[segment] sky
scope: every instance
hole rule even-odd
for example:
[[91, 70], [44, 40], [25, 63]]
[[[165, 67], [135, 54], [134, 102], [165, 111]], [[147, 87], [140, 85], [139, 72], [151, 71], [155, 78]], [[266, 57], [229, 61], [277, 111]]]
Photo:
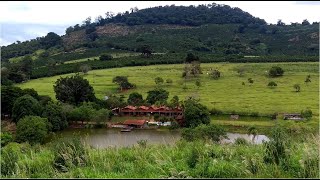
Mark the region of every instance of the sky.
[[115, 14], [122, 12], [128, 11], [133, 7], [141, 9], [158, 6], [172, 5], [173, 4], [177, 6], [182, 5], [184, 6], [215, 3], [228, 5], [232, 7], [237, 7], [247, 12], [256, 17], [266, 20], [266, 22], [274, 24], [280, 19], [285, 23], [297, 22], [301, 23], [304, 19], [308, 19], [311, 23], [316, 21], [320, 22], [320, 13], [318, 12], [320, 8], [320, 2], [312, 1], [261, 1], [257, 2], [247, 1], [80, 1], [76, 2], [68, 1], [45, 1], [41, 2], [37, 1], [0, 1], [0, 45], [7, 45], [17, 41], [23, 41], [33, 39], [37, 37], [45, 36], [49, 32], [54, 32], [60, 35], [64, 35], [67, 27], [82, 23], [89, 15], [93, 20], [100, 15], [105, 18], [105, 13], [109, 11]]

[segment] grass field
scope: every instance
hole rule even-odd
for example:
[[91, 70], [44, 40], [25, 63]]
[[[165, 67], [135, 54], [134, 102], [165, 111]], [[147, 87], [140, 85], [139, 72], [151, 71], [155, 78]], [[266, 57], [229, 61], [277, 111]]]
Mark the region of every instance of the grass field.
[[[268, 114], [276, 112], [298, 112], [309, 107], [317, 117], [319, 114], [319, 77], [318, 73], [319, 67], [319, 63], [265, 63], [261, 64], [255, 63], [240, 64], [218, 63], [210, 63], [201, 65], [203, 73], [200, 77], [202, 86], [198, 89], [195, 83], [196, 78], [188, 79], [186, 83], [187, 89], [183, 89], [184, 80], [181, 77], [183, 65], [179, 64], [175, 65], [164, 65], [150, 66], [130, 67], [107, 69], [90, 71], [85, 77], [94, 88], [97, 97], [102, 99], [107, 92], [117, 93], [117, 85], [112, 83], [112, 78], [118, 75], [124, 75], [128, 76], [129, 81], [137, 85], [136, 89], [120, 93], [126, 97], [133, 92], [140, 92], [145, 99], [148, 91], [154, 89], [156, 85], [153, 79], [158, 76], [165, 80], [169, 78], [173, 80], [172, 84], [163, 83], [162, 87], [170, 92], [169, 100], [175, 95], [179, 96], [180, 100], [191, 95], [199, 97], [201, 102], [209, 108], [216, 108], [224, 111], [249, 112], [257, 112], [261, 114]], [[17, 85], [22, 88], [34, 88], [41, 95], [48, 95], [55, 99], [53, 85], [60, 76], [45, 78], [41, 78]], [[277, 78], [269, 78], [265, 75], [267, 70], [276, 65], [283, 68], [285, 72], [283, 77]], [[218, 80], [211, 79], [207, 74], [211, 68], [218, 68], [223, 76]], [[244, 66], [246, 71], [243, 77], [239, 77], [234, 68]], [[279, 85], [272, 89], [267, 87], [268, 81], [274, 81]], [[301, 92], [295, 92], [293, 85], [297, 83], [301, 85]], [[303, 82], [310, 73], [312, 82], [307, 85]], [[250, 76], [254, 81], [253, 85], [248, 85], [247, 80]], [[72, 74], [66, 74], [61, 77], [69, 76]], [[241, 84], [245, 81], [245, 85]]]

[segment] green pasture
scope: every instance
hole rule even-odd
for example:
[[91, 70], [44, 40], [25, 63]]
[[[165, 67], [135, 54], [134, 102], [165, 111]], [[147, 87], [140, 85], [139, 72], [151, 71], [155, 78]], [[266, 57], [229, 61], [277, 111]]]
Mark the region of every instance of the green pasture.
[[[170, 84], [165, 83], [161, 86], [170, 92], [169, 99], [171, 99], [174, 95], [178, 95], [181, 100], [189, 96], [194, 96], [200, 98], [200, 101], [210, 109], [215, 108], [224, 111], [230, 112], [234, 111], [239, 112], [257, 112], [260, 114], [270, 114], [276, 112], [298, 112], [309, 107], [317, 117], [319, 113], [319, 63], [238, 63], [208, 63], [201, 65], [203, 72], [199, 77], [202, 85], [199, 89], [195, 84], [196, 78], [191, 78], [186, 80], [186, 89], [184, 88], [184, 80], [181, 76], [184, 64], [144, 66], [116, 68], [90, 71], [87, 75], [82, 75], [87, 79], [94, 88], [97, 97], [102, 98], [109, 92], [118, 94], [122, 94], [127, 98], [130, 93], [135, 92], [140, 92], [145, 99], [148, 91], [157, 87], [153, 79], [158, 76], [164, 79], [172, 79], [174, 83]], [[53, 87], [54, 83], [61, 76], [53, 76], [55, 77], [41, 78], [17, 85], [22, 88], [33, 88], [41, 95], [48, 95], [55, 99]], [[118, 86], [112, 82], [113, 77], [123, 75], [128, 76], [129, 81], [137, 85], [136, 89], [130, 90], [123, 92], [118, 92]], [[285, 72], [283, 77], [275, 78], [270, 78], [266, 76], [266, 71], [276, 65], [282, 67]], [[211, 68], [217, 68], [222, 73], [222, 77], [217, 80], [211, 79], [207, 74]], [[246, 69], [243, 77], [239, 76], [235, 69], [242, 66]], [[297, 83], [301, 85], [301, 92], [295, 92], [293, 85]], [[279, 85], [274, 88], [267, 87], [268, 82], [274, 81]], [[304, 83], [305, 77], [310, 74], [311, 76], [311, 83], [307, 84]], [[247, 81], [248, 78], [252, 78], [254, 82], [251, 86]], [[63, 77], [72, 75], [73, 74], [60, 75]], [[245, 81], [245, 85], [241, 84]]]

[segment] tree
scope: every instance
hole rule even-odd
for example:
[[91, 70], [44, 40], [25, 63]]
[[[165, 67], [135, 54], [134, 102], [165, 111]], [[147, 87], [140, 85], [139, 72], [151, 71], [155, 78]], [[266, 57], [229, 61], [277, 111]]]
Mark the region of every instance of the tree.
[[180, 105], [179, 98], [179, 97], [175, 95], [175, 97], [174, 95], [170, 101], [170, 106], [172, 107], [176, 107]]
[[83, 125], [84, 120], [85, 121], [90, 121], [94, 118], [96, 110], [93, 108], [92, 104], [85, 102], [78, 107], [73, 109], [70, 115], [70, 120], [72, 121], [76, 121], [81, 120]]
[[56, 81], [54, 86], [54, 90], [56, 94], [56, 98], [60, 101], [64, 103], [69, 103], [75, 105], [77, 105], [85, 101], [93, 101], [96, 99], [95, 96], [94, 91], [88, 80], [84, 79], [78, 74], [77, 75], [63, 78], [63, 77], [60, 78]]
[[160, 77], [156, 77], [155, 79], [155, 83], [158, 85], [159, 85], [163, 84], [164, 80]]
[[311, 82], [311, 78], [310, 80], [311, 76], [309, 74], [306, 78], [305, 83], [307, 84]]
[[272, 77], [276, 77], [283, 76], [284, 71], [281, 67], [275, 66], [273, 66], [269, 71], [269, 76]]
[[284, 26], [285, 24], [285, 22], [284, 24], [280, 18], [277, 23], [277, 26]]
[[139, 52], [141, 52], [144, 57], [150, 57], [152, 53], [152, 48], [148, 45], [144, 45], [140, 46], [137, 50]]
[[153, 104], [158, 101], [163, 102], [164, 102], [168, 99], [169, 93], [169, 92], [163, 89], [156, 89], [154, 90], [148, 91], [148, 94], [146, 100], [148, 103]]
[[304, 19], [302, 23], [302, 25], [310, 25], [309, 21], [306, 19]]
[[185, 106], [184, 108], [185, 126], [188, 127], [195, 127], [201, 124], [209, 124], [210, 122], [209, 110], [206, 107], [195, 100], [193, 99], [189, 99], [184, 102]]
[[130, 94], [128, 100], [127, 99], [128, 104], [137, 106], [142, 104], [144, 101], [142, 95], [136, 92], [134, 92]]
[[202, 124], [194, 128], [187, 128], [183, 130], [181, 135], [183, 139], [188, 140], [186, 141], [191, 141], [199, 139], [202, 140], [210, 140], [214, 142], [218, 142], [222, 139], [221, 138], [227, 138], [225, 130], [220, 126], [214, 125], [215, 124], [206, 125]]
[[21, 64], [21, 71], [25, 73], [26, 76], [27, 74], [28, 78], [29, 79], [32, 74], [32, 71], [33, 61], [31, 57], [32, 56], [27, 55], [29, 56], [25, 56], [22, 60], [20, 64]]
[[216, 70], [212, 70], [209, 75], [214, 79], [216, 79], [216, 80], [220, 78], [220, 74], [221, 74], [219, 70], [215, 69]]
[[24, 117], [29, 115], [34, 116], [38, 116], [41, 114], [42, 108], [37, 100], [32, 97], [33, 96], [28, 95], [24, 95], [16, 99], [13, 105], [12, 112], [13, 121], [17, 123], [20, 119]]
[[101, 109], [97, 111], [96, 110], [93, 120], [98, 124], [96, 125], [101, 126], [101, 122], [103, 122], [110, 119], [111, 117], [111, 111], [106, 109]]
[[122, 98], [114, 95], [110, 95], [108, 99], [106, 101], [106, 106], [108, 109], [119, 108], [125, 107], [127, 105], [123, 100]]
[[1, 88], [1, 114], [11, 115], [12, 114], [12, 110], [15, 100], [20, 97], [23, 96], [23, 92], [21, 88], [13, 86], [6, 86], [2, 85]]
[[85, 74], [87, 74], [91, 69], [91, 67], [90, 66], [85, 64], [85, 65], [80, 66], [79, 70]]
[[254, 82], [252, 78], [248, 78], [248, 83], [249, 81], [250, 85], [254, 83]]
[[300, 88], [301, 89], [299, 84], [296, 84], [292, 87], [297, 91], [295, 92], [300, 92]]
[[62, 43], [62, 38], [60, 36], [53, 32], [49, 32], [45, 37], [41, 39], [40, 44], [46, 49], [47, 49], [54, 46], [58, 45]]
[[112, 55], [108, 54], [102, 54], [101, 56], [100, 54], [99, 60], [101, 61], [105, 61], [112, 60], [113, 59]]
[[43, 143], [48, 133], [48, 129], [49, 123], [47, 119], [46, 118], [42, 118], [38, 116], [27, 116], [23, 118], [17, 123], [16, 138], [16, 140], [19, 142], [29, 142], [30, 144]]
[[121, 91], [124, 89], [131, 89], [135, 87], [135, 85], [128, 82], [128, 78], [125, 76], [118, 76], [114, 77], [112, 82], [118, 84], [120, 88], [120, 92]]
[[66, 116], [63, 112], [62, 106], [56, 103], [50, 101], [45, 107], [43, 112], [41, 116], [47, 118], [50, 123], [51, 123], [52, 127], [52, 131], [57, 131], [65, 129], [68, 125], [67, 118], [66, 120]]
[[186, 63], [190, 63], [194, 61], [199, 61], [199, 57], [195, 55], [191, 52], [189, 52], [186, 57], [185, 59]]
[[268, 83], [268, 87], [272, 87], [270, 88], [275, 87], [278, 85], [273, 81], [272, 81]]

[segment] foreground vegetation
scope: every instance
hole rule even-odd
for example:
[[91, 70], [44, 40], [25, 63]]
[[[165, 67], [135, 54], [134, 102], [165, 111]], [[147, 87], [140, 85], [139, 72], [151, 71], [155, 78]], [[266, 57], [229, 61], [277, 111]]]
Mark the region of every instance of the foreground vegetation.
[[277, 135], [270, 142], [262, 145], [254, 145], [239, 139], [236, 144], [217, 144], [211, 141], [196, 141], [188, 142], [184, 140], [180, 140], [174, 146], [164, 145], [150, 145], [145, 141], [140, 141], [133, 147], [112, 148], [104, 149], [93, 149], [87, 146], [82, 145], [76, 138], [67, 142], [52, 142], [44, 146], [38, 145], [31, 146], [27, 144], [10, 143], [1, 150], [1, 177], [14, 178], [107, 178], [185, 178], [189, 177], [198, 178], [315, 178], [319, 177], [319, 157], [318, 153], [319, 141], [318, 137], [309, 136], [300, 141], [282, 137], [280, 141]]

